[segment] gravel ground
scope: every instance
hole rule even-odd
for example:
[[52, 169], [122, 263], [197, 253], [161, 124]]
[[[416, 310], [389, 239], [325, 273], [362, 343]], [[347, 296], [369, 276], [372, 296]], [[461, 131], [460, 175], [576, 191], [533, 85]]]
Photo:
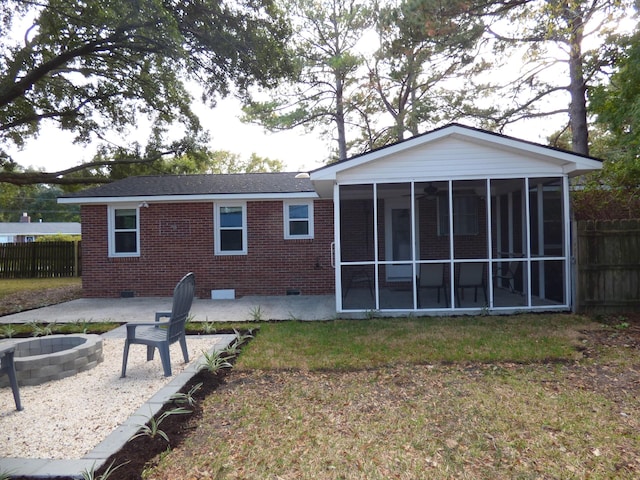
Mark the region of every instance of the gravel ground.
[[[187, 366], [183, 361], [179, 345], [175, 344], [171, 346], [172, 377], [163, 377], [160, 359], [157, 352], [152, 362], [146, 362], [146, 348], [134, 344], [130, 350], [126, 378], [120, 378], [124, 339], [103, 339], [103, 351], [104, 361], [92, 369], [64, 379], [35, 386], [26, 386], [19, 388], [24, 411], [16, 411], [10, 387], [0, 388], [0, 458], [11, 458], [75, 459], [84, 456], [103, 440], [158, 390], [165, 385]], [[191, 362], [197, 361], [203, 351], [211, 348], [217, 342], [214, 337], [188, 339], [187, 343]], [[140, 425], [147, 423], [148, 418], [140, 418]]]

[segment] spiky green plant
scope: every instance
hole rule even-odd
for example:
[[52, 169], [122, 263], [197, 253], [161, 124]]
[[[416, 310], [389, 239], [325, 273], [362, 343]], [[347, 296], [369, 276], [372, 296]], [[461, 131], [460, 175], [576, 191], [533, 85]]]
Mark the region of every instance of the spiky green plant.
[[192, 387], [187, 393], [180, 392], [173, 394], [170, 398], [174, 403], [179, 404], [186, 404], [191, 407], [195, 406], [196, 401], [194, 397], [195, 393], [202, 387], [203, 383], [201, 382]]
[[[5, 338], [12, 338], [17, 332], [17, 330], [13, 325], [9, 324], [4, 326], [0, 329], [0, 337]], [[2, 478], [0, 475], [0, 480], [2, 480]]]
[[32, 336], [36, 337], [52, 335], [56, 324], [53, 322], [46, 325], [42, 325], [35, 322], [30, 322], [29, 325], [32, 331]]
[[216, 332], [217, 331], [217, 327], [215, 322], [209, 322], [207, 317], [207, 321], [203, 322], [201, 326], [202, 331], [206, 334], [212, 334]]
[[164, 439], [168, 443], [170, 443], [169, 437], [164, 431], [160, 429], [160, 426], [166, 418], [172, 415], [192, 413], [191, 411], [181, 407], [170, 410], [167, 410], [157, 417], [153, 416], [150, 417], [147, 423], [139, 426], [140, 427], [137, 433], [130, 438], [129, 442], [139, 437], [146, 436], [152, 438], [159, 436]]
[[261, 306], [257, 306], [252, 308], [250, 312], [251, 318], [252, 321], [258, 322], [262, 321], [263, 311], [262, 313]]
[[[95, 463], [90, 469], [82, 471], [82, 476], [83, 480], [105, 480], [109, 479], [114, 472], [119, 468], [130, 462], [128, 461], [124, 462], [114, 467], [115, 459], [104, 472], [100, 475], [96, 477], [95, 467]], [[0, 480], [2, 480], [1, 476]]]
[[228, 360], [230, 359], [226, 353], [222, 350], [217, 350], [210, 353], [206, 352], [203, 352], [203, 358], [204, 358], [198, 366], [198, 370], [203, 370], [205, 369], [209, 372], [215, 374], [222, 370], [224, 368], [231, 368], [232, 366]]

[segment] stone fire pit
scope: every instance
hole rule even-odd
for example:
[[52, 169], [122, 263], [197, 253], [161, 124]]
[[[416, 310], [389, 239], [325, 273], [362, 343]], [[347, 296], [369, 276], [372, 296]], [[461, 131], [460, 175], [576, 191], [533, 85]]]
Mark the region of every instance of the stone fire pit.
[[[52, 335], [28, 339], [11, 341], [15, 346], [15, 352], [14, 361], [19, 386], [28, 386], [38, 385], [53, 380], [61, 379], [92, 368], [103, 361], [102, 346], [102, 338], [97, 335], [75, 334], [71, 335]], [[8, 385], [8, 379], [4, 375], [0, 380], [0, 386]]]

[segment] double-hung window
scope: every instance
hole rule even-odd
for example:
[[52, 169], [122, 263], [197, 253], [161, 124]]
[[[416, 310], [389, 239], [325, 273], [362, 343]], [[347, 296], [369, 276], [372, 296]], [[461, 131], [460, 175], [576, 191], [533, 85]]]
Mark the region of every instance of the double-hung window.
[[110, 206], [108, 210], [108, 232], [109, 256], [114, 257], [134, 257], [140, 255], [140, 242], [139, 209], [133, 206], [123, 207]]
[[285, 239], [306, 239], [313, 238], [314, 234], [313, 221], [313, 201], [306, 202], [284, 201], [284, 235]]
[[[468, 236], [479, 234], [478, 216], [478, 196], [453, 196], [453, 225], [454, 235], [459, 236]], [[449, 205], [445, 198], [438, 198], [438, 234], [441, 236], [449, 236]]]
[[247, 235], [246, 204], [242, 202], [224, 203], [215, 204], [215, 255], [243, 255], [247, 254]]

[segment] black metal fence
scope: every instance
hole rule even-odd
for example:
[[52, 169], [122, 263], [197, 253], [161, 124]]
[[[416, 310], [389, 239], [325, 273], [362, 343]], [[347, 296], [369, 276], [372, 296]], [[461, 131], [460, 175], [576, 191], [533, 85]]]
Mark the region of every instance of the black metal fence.
[[0, 278], [41, 278], [81, 276], [81, 242], [68, 241], [70, 242], [40, 242], [0, 244]]

